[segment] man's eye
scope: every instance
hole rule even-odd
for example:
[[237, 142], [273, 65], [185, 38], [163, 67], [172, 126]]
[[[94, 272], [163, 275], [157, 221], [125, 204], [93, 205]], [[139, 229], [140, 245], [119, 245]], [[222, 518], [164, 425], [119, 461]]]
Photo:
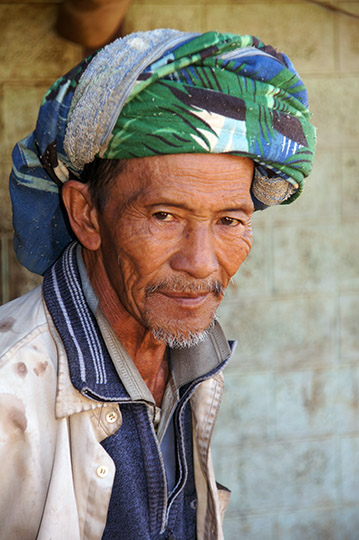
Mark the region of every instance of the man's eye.
[[167, 221], [165, 222], [173, 221], [173, 216], [169, 213], [161, 211], [162, 212], [157, 212], [153, 214], [153, 217], [158, 220], [161, 221]]
[[221, 225], [230, 226], [230, 227], [234, 227], [240, 224], [242, 222], [238, 219], [229, 217], [224, 217], [219, 219], [219, 221]]

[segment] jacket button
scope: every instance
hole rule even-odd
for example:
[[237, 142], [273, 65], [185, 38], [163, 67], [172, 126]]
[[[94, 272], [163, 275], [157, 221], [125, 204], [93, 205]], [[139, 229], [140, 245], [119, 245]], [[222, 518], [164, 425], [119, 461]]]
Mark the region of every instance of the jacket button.
[[106, 415], [106, 421], [111, 424], [117, 421], [118, 417], [118, 414], [114, 411], [108, 411]]
[[108, 472], [108, 467], [103, 465], [102, 465], [97, 468], [96, 473], [98, 477], [103, 478], [107, 476]]

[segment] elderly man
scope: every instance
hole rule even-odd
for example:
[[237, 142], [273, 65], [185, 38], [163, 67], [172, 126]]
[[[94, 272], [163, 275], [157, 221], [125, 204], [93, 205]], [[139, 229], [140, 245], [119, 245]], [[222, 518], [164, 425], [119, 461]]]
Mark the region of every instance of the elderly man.
[[44, 276], [43, 285], [0, 309], [1, 341], [1, 539], [34, 539], [213, 540], [223, 538], [222, 519], [229, 492], [215, 483], [209, 446], [222, 392], [222, 370], [230, 358], [233, 342], [227, 342], [214, 316], [230, 280], [245, 259], [251, 247], [251, 217], [254, 210], [295, 200], [312, 165], [315, 135], [309, 120], [305, 88], [287, 57], [253, 37], [210, 32], [200, 35], [164, 29], [119, 39], [85, 61], [55, 83], [43, 99], [35, 132], [15, 146], [10, 187], [14, 211], [15, 249], [22, 265]]

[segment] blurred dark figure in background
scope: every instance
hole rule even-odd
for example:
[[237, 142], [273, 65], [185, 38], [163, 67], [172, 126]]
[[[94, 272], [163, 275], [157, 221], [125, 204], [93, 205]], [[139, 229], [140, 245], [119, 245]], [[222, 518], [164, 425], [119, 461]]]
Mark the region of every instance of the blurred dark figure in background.
[[90, 53], [119, 37], [123, 36], [122, 27], [122, 23], [130, 4], [131, 0], [65, 0], [59, 5], [59, 10], [57, 24], [57, 31], [63, 37], [69, 40], [84, 46], [86, 53]]

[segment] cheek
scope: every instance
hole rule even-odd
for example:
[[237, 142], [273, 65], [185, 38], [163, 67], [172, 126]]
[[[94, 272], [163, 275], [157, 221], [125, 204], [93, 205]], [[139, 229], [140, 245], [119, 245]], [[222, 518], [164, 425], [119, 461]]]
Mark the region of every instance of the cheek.
[[225, 270], [227, 277], [227, 285], [230, 279], [230, 278], [234, 276], [240, 267], [247, 257], [251, 249], [252, 245], [252, 232], [250, 228], [239, 238], [234, 238], [230, 241], [226, 243], [225, 249], [222, 251], [221, 266]]
[[116, 244], [117, 254], [121, 271], [125, 285], [132, 288], [137, 282], [140, 286], [142, 281], [151, 279], [166, 263], [169, 259], [173, 248], [172, 246], [173, 240], [162, 238], [160, 242], [157, 233], [147, 226], [126, 225], [126, 227], [120, 228], [121, 232], [117, 237]]

